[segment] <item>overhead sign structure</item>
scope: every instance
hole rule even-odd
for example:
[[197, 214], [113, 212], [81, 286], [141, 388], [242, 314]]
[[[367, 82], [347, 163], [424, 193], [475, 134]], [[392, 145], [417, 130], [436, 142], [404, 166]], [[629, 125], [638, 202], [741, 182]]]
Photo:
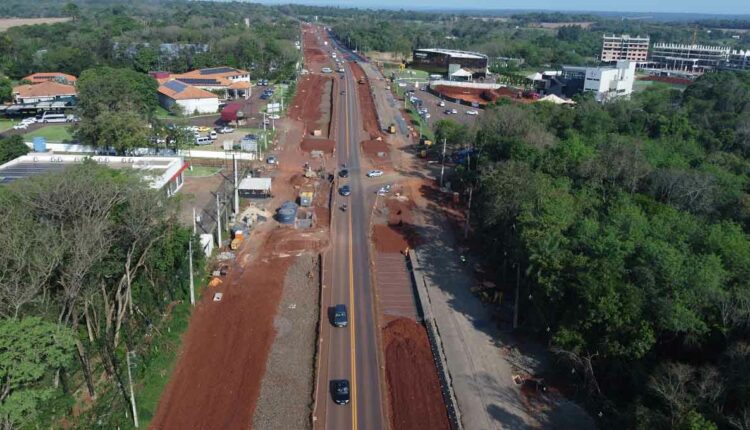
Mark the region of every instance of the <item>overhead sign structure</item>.
[[281, 104], [279, 103], [269, 103], [267, 106], [267, 113], [277, 113], [281, 111]]

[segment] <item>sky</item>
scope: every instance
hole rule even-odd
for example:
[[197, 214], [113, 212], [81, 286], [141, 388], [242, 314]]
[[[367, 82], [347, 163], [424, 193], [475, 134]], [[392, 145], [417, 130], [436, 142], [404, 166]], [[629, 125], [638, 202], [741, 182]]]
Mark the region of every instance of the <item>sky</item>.
[[307, 0], [250, 0], [268, 4], [283, 4], [292, 3], [312, 5], [324, 5], [346, 7], [424, 9], [435, 9], [439, 8], [452, 9], [527, 9], [581, 11], [631, 12], [707, 13], [714, 14], [750, 14], [750, 0], [663, 0], [659, 1], [649, 0], [629, 0], [625, 1], [599, 0], [458, 0]]

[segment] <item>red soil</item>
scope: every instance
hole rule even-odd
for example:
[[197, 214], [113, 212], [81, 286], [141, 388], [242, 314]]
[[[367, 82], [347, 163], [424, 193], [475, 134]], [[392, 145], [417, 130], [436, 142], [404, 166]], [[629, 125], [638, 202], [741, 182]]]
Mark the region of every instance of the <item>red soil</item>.
[[[255, 261], [243, 271], [232, 271], [220, 288], [224, 294], [221, 302], [212, 302], [210, 292], [198, 304], [193, 312], [178, 364], [160, 400], [159, 407], [150, 427], [154, 429], [213, 428], [247, 428], [251, 422], [266, 365], [266, 359], [275, 335], [273, 321], [281, 295], [285, 271], [293, 260], [289, 258], [272, 258]], [[233, 273], [238, 273], [237, 278], [232, 278]], [[224, 326], [222, 332], [216, 329]]]
[[661, 82], [676, 85], [689, 85], [693, 83], [693, 81], [689, 79], [683, 78], [664, 76], [648, 76], [644, 77], [638, 79], [640, 80], [647, 81]]
[[437, 372], [425, 328], [418, 323], [406, 318], [399, 318], [390, 322], [383, 330], [383, 341], [385, 353], [385, 362], [389, 401], [392, 413], [391, 418], [392, 428], [401, 430], [422, 429], [438, 430], [450, 428], [447, 412], [442, 396]]
[[349, 62], [350, 66], [356, 80], [364, 79], [366, 83], [358, 85], [358, 90], [357, 90], [364, 128], [365, 132], [369, 133], [371, 140], [383, 135], [378, 122], [374, 100], [370, 91], [370, 85], [369, 81], [361, 67], [355, 62]]
[[305, 63], [308, 69], [317, 72], [329, 62], [328, 56], [325, 53], [321, 47], [315, 34], [316, 31], [314, 26], [307, 24], [303, 26], [303, 45], [304, 49], [303, 53], [305, 58]]
[[308, 152], [316, 150], [321, 151], [328, 153], [333, 153], [335, 148], [335, 141], [327, 139], [305, 138], [301, 144], [301, 149]]
[[[364, 155], [366, 156], [372, 166], [372, 167], [384, 170], [390, 170], [392, 166], [390, 155], [390, 145], [381, 140], [366, 140], [361, 143]], [[380, 156], [380, 154], [384, 154], [384, 156]]]
[[289, 112], [290, 117], [304, 122], [305, 135], [315, 130], [319, 130], [327, 136], [329, 131], [330, 121], [321, 122], [322, 113], [320, 108], [326, 85], [332, 78], [325, 77], [318, 75], [307, 75], [299, 80], [297, 92]]
[[530, 103], [535, 100], [522, 98], [520, 90], [507, 87], [501, 87], [497, 89], [466, 88], [454, 86], [438, 85], [433, 89], [438, 93], [451, 98], [463, 100], [472, 103], [477, 103], [482, 106], [486, 105], [491, 102], [495, 102], [501, 98], [507, 98], [524, 103]]

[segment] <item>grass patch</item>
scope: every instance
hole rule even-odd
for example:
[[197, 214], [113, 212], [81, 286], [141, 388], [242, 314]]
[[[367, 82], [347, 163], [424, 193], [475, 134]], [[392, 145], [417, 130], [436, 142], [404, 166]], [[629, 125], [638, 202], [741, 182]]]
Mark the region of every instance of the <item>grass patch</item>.
[[14, 121], [7, 119], [0, 119], [0, 132], [5, 131], [11, 128], [15, 123]]
[[185, 171], [185, 176], [196, 177], [203, 177], [212, 176], [218, 173], [221, 169], [216, 167], [196, 166], [192, 166], [191, 168]]
[[429, 77], [429, 73], [421, 70], [411, 69], [407, 68], [402, 71], [397, 67], [390, 66], [388, 65], [384, 65], [383, 70], [385, 76], [390, 77], [395, 72], [397, 79], [402, 79], [427, 80]]
[[435, 142], [434, 133], [428, 122], [421, 117], [418, 113], [414, 107], [410, 107], [406, 110], [409, 115], [411, 119], [412, 124], [416, 130], [421, 130], [422, 135], [431, 140]]
[[69, 125], [48, 125], [34, 131], [24, 134], [24, 138], [27, 140], [31, 140], [35, 137], [44, 137], [49, 142], [58, 142], [67, 143], [73, 140]]

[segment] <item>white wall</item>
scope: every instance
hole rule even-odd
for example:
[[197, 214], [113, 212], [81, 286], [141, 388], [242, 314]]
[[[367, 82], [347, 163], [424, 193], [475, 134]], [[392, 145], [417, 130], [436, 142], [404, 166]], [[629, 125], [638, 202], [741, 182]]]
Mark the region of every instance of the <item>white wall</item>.
[[195, 99], [177, 100], [177, 104], [181, 106], [185, 115], [190, 115], [197, 111], [199, 114], [212, 113], [216, 113], [219, 108], [219, 100], [217, 96], [216, 98]]
[[632, 61], [623, 60], [617, 62], [616, 68], [587, 68], [584, 86], [584, 91], [588, 91], [595, 92], [597, 101], [603, 101], [618, 97], [629, 96], [632, 92], [635, 76], [635, 69], [636, 63]]

